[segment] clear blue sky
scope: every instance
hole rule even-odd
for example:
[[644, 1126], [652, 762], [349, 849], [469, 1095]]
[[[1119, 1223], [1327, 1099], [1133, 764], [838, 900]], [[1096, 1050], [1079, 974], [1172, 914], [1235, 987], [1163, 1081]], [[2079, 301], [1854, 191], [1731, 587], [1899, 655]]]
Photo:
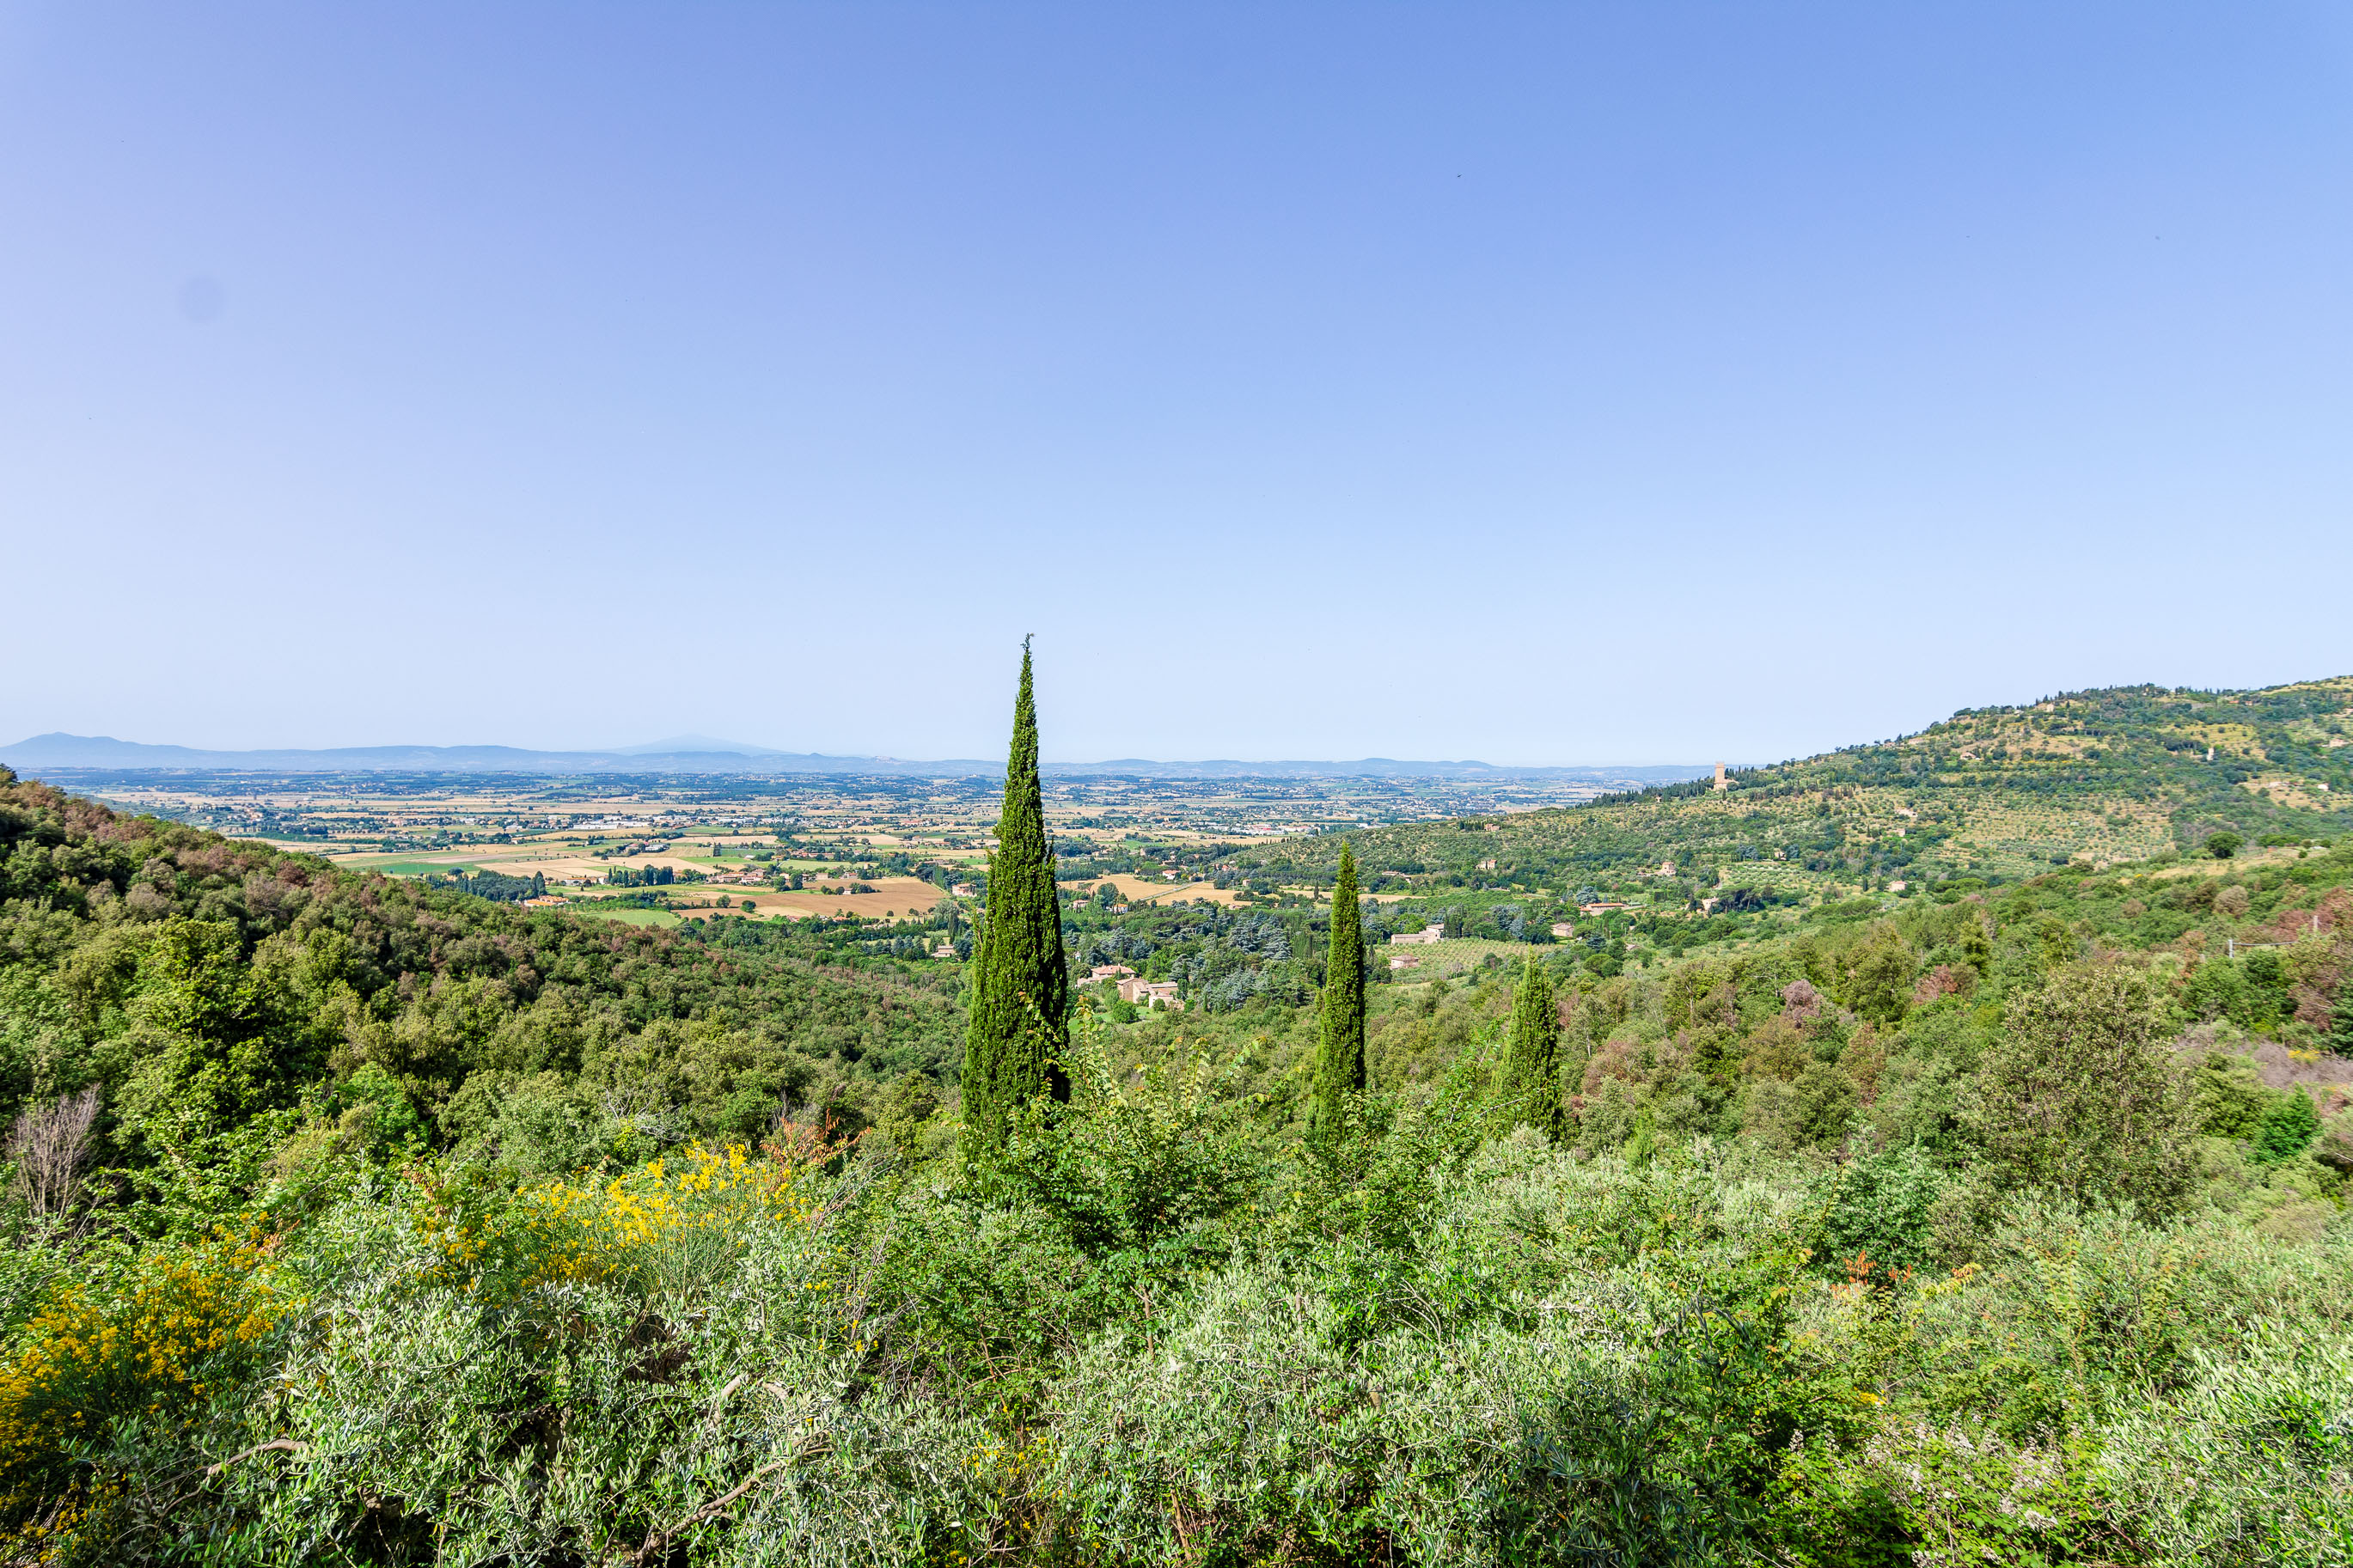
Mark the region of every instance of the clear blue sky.
[[1502, 762], [1768, 759], [1915, 728], [1959, 706], [2119, 681], [2237, 686], [2353, 669], [2353, 13], [2342, 6], [2164, 5], [14, 5], [0, 8], [0, 534], [12, 678], [0, 684], [0, 741], [53, 729], [216, 746], [418, 742], [603, 745], [693, 730], [789, 747], [925, 757], [1000, 751], [1019, 637], [1036, 632], [1049, 756], [1473, 756]]

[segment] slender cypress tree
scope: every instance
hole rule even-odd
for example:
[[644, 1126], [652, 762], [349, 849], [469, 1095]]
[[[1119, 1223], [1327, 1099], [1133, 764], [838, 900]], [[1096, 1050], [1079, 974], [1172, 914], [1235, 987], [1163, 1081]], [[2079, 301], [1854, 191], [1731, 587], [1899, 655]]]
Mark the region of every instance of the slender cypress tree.
[[1052, 858], [1044, 827], [1030, 652], [1025, 638], [1003, 805], [989, 866], [986, 912], [970, 969], [968, 1036], [962, 1081], [965, 1150], [967, 1158], [986, 1160], [1003, 1149], [1008, 1113], [1042, 1092], [1066, 1102], [1071, 1088], [1059, 1058], [1067, 1045], [1069, 990]]
[[2329, 1040], [2331, 1049], [2335, 1054], [2353, 1056], [2353, 974], [2348, 974], [2338, 985]]
[[1325, 984], [1321, 997], [1321, 1033], [1314, 1071], [1311, 1124], [1327, 1132], [1337, 1131], [1345, 1113], [1347, 1096], [1363, 1090], [1366, 1083], [1366, 1001], [1361, 921], [1356, 864], [1351, 847], [1344, 842], [1334, 895]]
[[1505, 1131], [1522, 1125], [1535, 1126], [1549, 1134], [1557, 1132], [1559, 1118], [1558, 1086], [1558, 1017], [1550, 979], [1531, 955], [1526, 961], [1515, 994], [1501, 1101], [1501, 1121]]

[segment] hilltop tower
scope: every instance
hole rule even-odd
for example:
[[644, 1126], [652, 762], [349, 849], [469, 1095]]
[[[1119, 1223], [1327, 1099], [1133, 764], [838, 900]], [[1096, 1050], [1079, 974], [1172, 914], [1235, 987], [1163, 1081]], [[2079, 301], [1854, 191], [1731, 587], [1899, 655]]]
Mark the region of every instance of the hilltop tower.
[[1725, 763], [1719, 762], [1715, 764], [1714, 789], [1718, 792], [1727, 791], [1729, 786]]

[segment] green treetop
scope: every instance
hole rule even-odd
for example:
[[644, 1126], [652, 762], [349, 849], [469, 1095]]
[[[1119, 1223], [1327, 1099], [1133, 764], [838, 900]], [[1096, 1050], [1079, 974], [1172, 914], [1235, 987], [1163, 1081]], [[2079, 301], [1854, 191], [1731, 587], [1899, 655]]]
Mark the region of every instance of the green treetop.
[[2013, 1187], [2042, 1186], [2083, 1203], [2136, 1202], [2145, 1214], [2163, 1216], [2183, 1204], [2197, 1177], [2190, 1139], [2197, 1130], [2196, 1107], [2177, 1082], [2171, 1061], [2171, 1001], [2152, 977], [2127, 965], [2080, 963], [2059, 967], [2042, 986], [2005, 1005], [2003, 1035], [1985, 1051], [1977, 1078], [1961, 1098], [1960, 1117], [1979, 1137], [1989, 1172]]
[[968, 1158], [986, 1159], [1003, 1148], [1009, 1113], [1042, 1092], [1067, 1101], [1071, 1089], [1059, 1059], [1067, 1044], [1069, 990], [1051, 853], [1044, 826], [1030, 655], [1025, 640], [997, 845], [990, 858], [985, 918], [971, 963], [967, 1044], [962, 1079], [965, 1152]]
[[1552, 986], [1546, 972], [1529, 956], [1516, 990], [1501, 1097], [1501, 1119], [1505, 1129], [1527, 1124], [1549, 1133], [1557, 1132], [1559, 1117], [1558, 1059], [1559, 1022]]
[[1340, 1126], [1348, 1095], [1363, 1091], [1366, 1082], [1366, 1000], [1362, 936], [1356, 864], [1351, 847], [1343, 844], [1334, 894], [1330, 946], [1321, 1005], [1321, 1033], [1315, 1065], [1312, 1112], [1314, 1125], [1329, 1131]]
[[2253, 1141], [2257, 1160], [2273, 1163], [2295, 1159], [2304, 1154], [2320, 1131], [2320, 1121], [2312, 1100], [2301, 1089], [2291, 1085], [2282, 1099], [2267, 1112]]

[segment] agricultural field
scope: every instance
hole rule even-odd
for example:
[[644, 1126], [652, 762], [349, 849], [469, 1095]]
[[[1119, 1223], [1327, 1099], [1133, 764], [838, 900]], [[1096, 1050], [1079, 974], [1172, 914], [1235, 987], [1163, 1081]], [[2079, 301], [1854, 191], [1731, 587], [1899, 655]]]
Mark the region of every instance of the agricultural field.
[[[998, 777], [649, 774], [585, 776], [404, 773], [300, 774], [198, 770], [51, 769], [57, 783], [123, 809], [316, 854], [424, 854], [531, 845], [549, 853], [638, 835], [712, 837], [788, 830], [803, 842], [920, 851], [928, 858], [979, 858], [997, 816]], [[1597, 769], [1590, 777], [1184, 777], [1050, 775], [1044, 785], [1049, 819], [1059, 839], [1077, 847], [1113, 847], [1134, 839], [1241, 843], [1409, 819], [1439, 820], [1465, 813], [1518, 813], [1588, 800], [1613, 784]]]
[[1491, 958], [1511, 965], [1541, 950], [1526, 943], [1479, 939], [1445, 939], [1434, 943], [1377, 946], [1371, 951], [1372, 963], [1377, 967], [1393, 966], [1398, 960], [1405, 960], [1406, 968], [1389, 968], [1395, 984], [1409, 984], [1462, 975], [1478, 968]]
[[683, 923], [685, 917], [668, 909], [639, 908], [595, 902], [572, 905], [572, 912], [629, 925], [653, 927], [669, 927]]
[[[711, 919], [723, 895], [728, 919], [923, 921], [961, 885], [968, 915], [983, 885], [1000, 787], [995, 779], [627, 775], [600, 778], [401, 773], [302, 776], [195, 772], [60, 773], [58, 782], [110, 805], [404, 879], [435, 881], [499, 899], [546, 894]], [[1088, 891], [1109, 880], [1137, 908], [1240, 901], [1228, 868], [1237, 849], [1281, 837], [1472, 809], [1513, 815], [1593, 795], [1599, 784], [1562, 779], [1052, 777], [1045, 799], [1066, 887]]]
[[[1358, 847], [1366, 901], [1403, 924], [1452, 911], [1456, 927], [1486, 942], [1516, 919], [1538, 939], [1561, 921], [1629, 962], [1745, 949], [1820, 911], [1889, 909], [1910, 898], [2031, 878], [2069, 863], [2097, 869], [2163, 859], [2226, 829], [2249, 839], [2323, 837], [2353, 825], [2343, 803], [2353, 788], [2353, 682], [2336, 680], [2242, 694], [2113, 689], [1963, 712], [1896, 741], [1736, 773], [1723, 793], [1701, 780], [1592, 798], [1592, 784], [1527, 779], [1065, 777], [1045, 780], [1045, 808], [1071, 918], [1095, 924], [1195, 930], [1202, 917], [1322, 910], [1343, 835]], [[599, 778], [395, 774], [301, 777], [190, 773], [62, 781], [115, 805], [331, 858], [338, 864], [512, 900], [543, 890], [617, 918], [873, 925], [876, 943], [943, 942], [980, 913], [998, 793], [995, 779], [626, 775]], [[1619, 903], [1599, 935], [1577, 909]], [[1213, 932], [1176, 941], [1172, 956], [1223, 941]], [[1112, 916], [1095, 898], [1106, 883], [1129, 912]], [[1300, 930], [1293, 950], [1312, 952], [1313, 930]]]
[[1107, 884], [1117, 888], [1117, 901], [1135, 906], [1199, 900], [1229, 905], [1238, 902], [1238, 894], [1219, 888], [1211, 880], [1149, 879], [1131, 874], [1108, 874], [1102, 877], [1065, 880], [1060, 884], [1066, 891], [1084, 896]]
[[911, 877], [884, 877], [871, 882], [845, 881], [826, 886], [849, 888], [870, 887], [872, 891], [786, 890], [746, 889], [739, 896], [738, 902], [756, 902], [764, 915], [772, 910], [792, 917], [854, 915], [860, 919], [889, 921], [925, 917], [944, 896], [938, 886]]

